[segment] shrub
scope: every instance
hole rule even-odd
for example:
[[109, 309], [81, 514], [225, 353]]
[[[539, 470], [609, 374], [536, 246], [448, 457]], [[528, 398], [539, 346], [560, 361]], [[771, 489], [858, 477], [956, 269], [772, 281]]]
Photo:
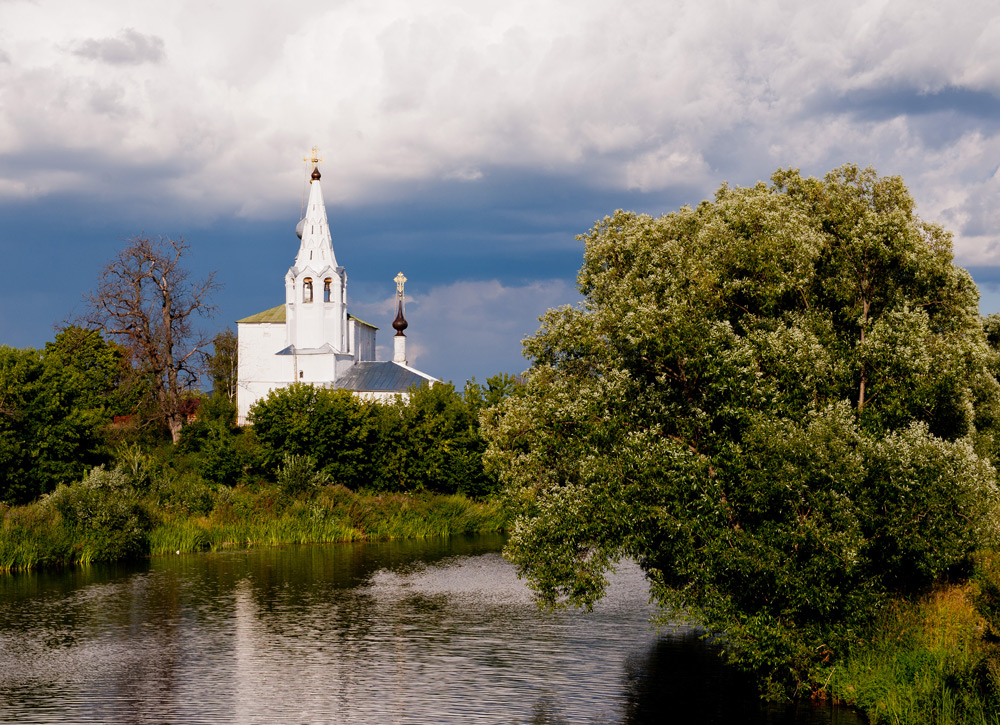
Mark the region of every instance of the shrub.
[[375, 403], [361, 401], [348, 390], [333, 390], [302, 384], [294, 384], [286, 388], [275, 390], [251, 408], [250, 417], [265, 467], [274, 472], [282, 462], [285, 454], [318, 456], [323, 472], [334, 480], [354, 488], [364, 484], [371, 479], [373, 472], [372, 452], [375, 441]]
[[76, 551], [79, 559], [85, 563], [92, 561], [113, 561], [137, 557], [148, 553], [148, 532], [150, 528], [150, 517], [140, 501], [131, 475], [120, 467], [108, 470], [101, 465], [93, 470], [83, 482], [70, 485], [59, 485], [47, 503], [60, 513], [65, 523], [76, 532]]
[[311, 456], [291, 454], [286, 453], [283, 458], [283, 464], [278, 468], [277, 477], [277, 482], [282, 491], [289, 495], [294, 496], [330, 483], [328, 476], [318, 470], [315, 459]]

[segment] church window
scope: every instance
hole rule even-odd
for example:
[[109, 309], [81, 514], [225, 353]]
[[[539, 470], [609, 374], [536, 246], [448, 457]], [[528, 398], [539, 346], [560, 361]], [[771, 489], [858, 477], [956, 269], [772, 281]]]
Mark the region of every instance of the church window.
[[332, 279], [328, 278], [324, 280], [324, 302], [331, 302], [331, 289]]
[[305, 278], [303, 285], [303, 303], [311, 303], [313, 300], [313, 284], [311, 278]]

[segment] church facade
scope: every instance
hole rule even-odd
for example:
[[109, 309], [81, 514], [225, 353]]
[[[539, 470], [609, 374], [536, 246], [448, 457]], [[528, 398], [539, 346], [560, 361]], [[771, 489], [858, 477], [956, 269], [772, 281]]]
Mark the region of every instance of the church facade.
[[321, 177], [314, 157], [306, 212], [296, 229], [300, 244], [298, 252], [284, 279], [285, 303], [237, 321], [238, 349], [238, 423], [245, 425], [251, 406], [271, 391], [298, 382], [333, 388], [347, 389], [364, 398], [382, 400], [404, 394], [414, 384], [433, 384], [437, 379], [408, 365], [405, 352], [404, 277], [400, 274], [396, 276], [397, 298], [393, 361], [376, 361], [376, 327], [353, 316], [347, 310], [347, 275], [345, 269], [337, 264], [320, 183]]

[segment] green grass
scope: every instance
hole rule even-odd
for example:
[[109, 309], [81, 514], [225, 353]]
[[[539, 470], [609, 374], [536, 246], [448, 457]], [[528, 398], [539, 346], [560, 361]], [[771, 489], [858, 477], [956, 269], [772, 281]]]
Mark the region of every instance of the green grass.
[[321, 488], [314, 495], [288, 499], [273, 487], [239, 488], [225, 492], [209, 515], [200, 516], [173, 515], [166, 518], [150, 532], [150, 553], [154, 555], [241, 546], [343, 542], [445, 536], [469, 533], [502, 531], [507, 523], [507, 517], [498, 503], [473, 501], [460, 495], [404, 494], [373, 494], [356, 493], [335, 485]]
[[845, 658], [832, 667], [828, 677], [827, 691], [834, 697], [863, 710], [874, 724], [907, 725], [911, 723], [925, 725], [1000, 725], [1000, 651], [990, 631], [990, 624], [976, 607], [980, 592], [980, 583], [972, 582], [944, 587], [914, 602], [896, 602], [883, 616], [871, 637], [857, 642]]
[[[473, 501], [460, 495], [412, 494], [370, 494], [353, 492], [340, 485], [325, 486], [296, 496], [289, 496], [274, 484], [260, 483], [254, 485], [210, 490], [202, 486], [152, 490], [142, 501], [150, 525], [140, 538], [144, 545], [142, 554], [155, 555], [239, 547], [432, 537], [505, 530], [508, 518], [497, 501]], [[48, 566], [85, 565], [95, 561], [114, 560], [114, 538], [120, 532], [69, 525], [49, 498], [24, 507], [0, 507], [0, 571], [25, 570]]]
[[77, 563], [79, 556], [72, 550], [70, 533], [62, 526], [57, 513], [37, 503], [19, 507], [0, 507], [0, 571], [25, 570], [44, 566]]

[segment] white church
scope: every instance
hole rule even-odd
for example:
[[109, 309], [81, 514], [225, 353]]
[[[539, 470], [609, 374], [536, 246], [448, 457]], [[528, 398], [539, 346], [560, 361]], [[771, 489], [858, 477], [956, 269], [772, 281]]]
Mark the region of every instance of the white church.
[[320, 183], [319, 160], [314, 153], [306, 214], [295, 229], [301, 242], [293, 264], [285, 274], [285, 300], [283, 304], [237, 321], [238, 347], [238, 423], [245, 426], [251, 406], [271, 391], [298, 382], [331, 388], [347, 389], [366, 399], [387, 400], [406, 393], [413, 384], [434, 384], [437, 379], [409, 366], [406, 357], [404, 278], [401, 272], [396, 278], [397, 298], [393, 361], [376, 361], [376, 327], [349, 314], [347, 310], [347, 277], [345, 268], [337, 264]]

